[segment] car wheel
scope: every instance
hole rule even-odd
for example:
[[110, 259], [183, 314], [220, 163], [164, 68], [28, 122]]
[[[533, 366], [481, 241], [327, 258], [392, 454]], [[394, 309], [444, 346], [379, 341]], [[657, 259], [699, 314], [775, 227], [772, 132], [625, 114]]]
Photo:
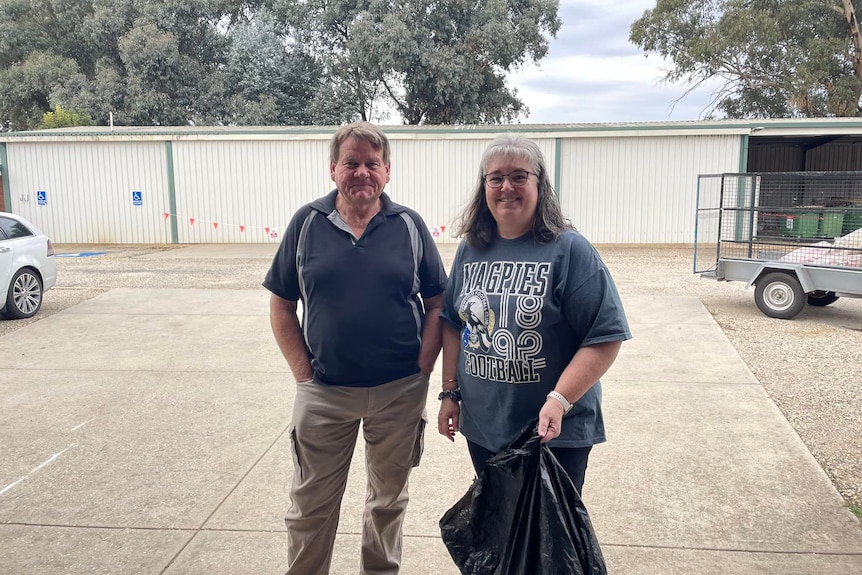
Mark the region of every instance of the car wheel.
[[835, 292], [829, 291], [815, 291], [808, 294], [807, 301], [809, 305], [821, 307], [829, 305], [839, 299]]
[[759, 309], [767, 316], [780, 319], [791, 319], [800, 313], [806, 304], [806, 296], [798, 279], [792, 274], [781, 272], [774, 272], [766, 275], [757, 281], [755, 292], [755, 301]]
[[36, 314], [41, 307], [43, 296], [42, 281], [38, 274], [29, 268], [23, 268], [14, 274], [6, 298], [4, 315], [11, 319], [21, 319], [28, 318]]

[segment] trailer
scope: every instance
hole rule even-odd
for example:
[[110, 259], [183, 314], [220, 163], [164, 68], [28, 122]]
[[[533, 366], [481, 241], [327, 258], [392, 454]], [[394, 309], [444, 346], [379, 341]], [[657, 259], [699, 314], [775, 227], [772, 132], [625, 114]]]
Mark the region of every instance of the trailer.
[[862, 172], [782, 172], [778, 173], [741, 173], [705, 174], [698, 177], [695, 229], [694, 272], [702, 277], [722, 281], [745, 281], [747, 287], [755, 286], [754, 297], [757, 307], [768, 317], [787, 319], [795, 317], [808, 305], [827, 306], [844, 297], [862, 297]]

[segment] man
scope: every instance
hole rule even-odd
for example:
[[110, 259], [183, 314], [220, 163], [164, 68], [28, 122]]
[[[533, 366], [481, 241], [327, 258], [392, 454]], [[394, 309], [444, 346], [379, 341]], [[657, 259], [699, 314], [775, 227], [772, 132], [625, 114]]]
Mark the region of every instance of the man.
[[[383, 191], [390, 178], [390, 145], [383, 131], [369, 123], [360, 122], [340, 127], [330, 142], [330, 175], [337, 188], [328, 195], [300, 208], [294, 215], [262, 285], [271, 291], [271, 324], [276, 339], [297, 383], [290, 434], [294, 465], [290, 507], [285, 519], [288, 531], [288, 575], [328, 574], [341, 505], [360, 422], [366, 445], [367, 490], [361, 546], [360, 571], [363, 575], [398, 574], [402, 549], [402, 528], [408, 497], [408, 476], [421, 457], [429, 377], [441, 347], [441, 312], [446, 276], [440, 255], [420, 215], [392, 201]], [[299, 300], [304, 305], [301, 323], [296, 310]]]

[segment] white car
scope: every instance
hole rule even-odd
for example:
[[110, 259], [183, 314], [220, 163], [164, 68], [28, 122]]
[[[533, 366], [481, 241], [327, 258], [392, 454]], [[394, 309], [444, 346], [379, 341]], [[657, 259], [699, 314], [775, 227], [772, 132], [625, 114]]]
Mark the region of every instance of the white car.
[[38, 312], [42, 304], [44, 292], [54, 286], [57, 278], [57, 266], [52, 243], [49, 238], [25, 218], [11, 213], [0, 212], [0, 314], [10, 319], [21, 319], [31, 317]]

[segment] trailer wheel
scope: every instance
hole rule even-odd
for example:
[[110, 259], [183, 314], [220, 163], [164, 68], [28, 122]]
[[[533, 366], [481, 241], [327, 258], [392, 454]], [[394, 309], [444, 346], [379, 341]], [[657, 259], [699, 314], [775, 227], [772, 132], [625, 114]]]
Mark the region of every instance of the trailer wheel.
[[821, 307], [829, 305], [839, 299], [835, 292], [827, 291], [815, 291], [808, 294], [807, 298], [807, 302], [809, 305]]
[[806, 296], [798, 279], [792, 274], [781, 272], [773, 272], [764, 276], [756, 282], [755, 301], [761, 312], [770, 317], [781, 319], [791, 319], [800, 313], [806, 304]]

